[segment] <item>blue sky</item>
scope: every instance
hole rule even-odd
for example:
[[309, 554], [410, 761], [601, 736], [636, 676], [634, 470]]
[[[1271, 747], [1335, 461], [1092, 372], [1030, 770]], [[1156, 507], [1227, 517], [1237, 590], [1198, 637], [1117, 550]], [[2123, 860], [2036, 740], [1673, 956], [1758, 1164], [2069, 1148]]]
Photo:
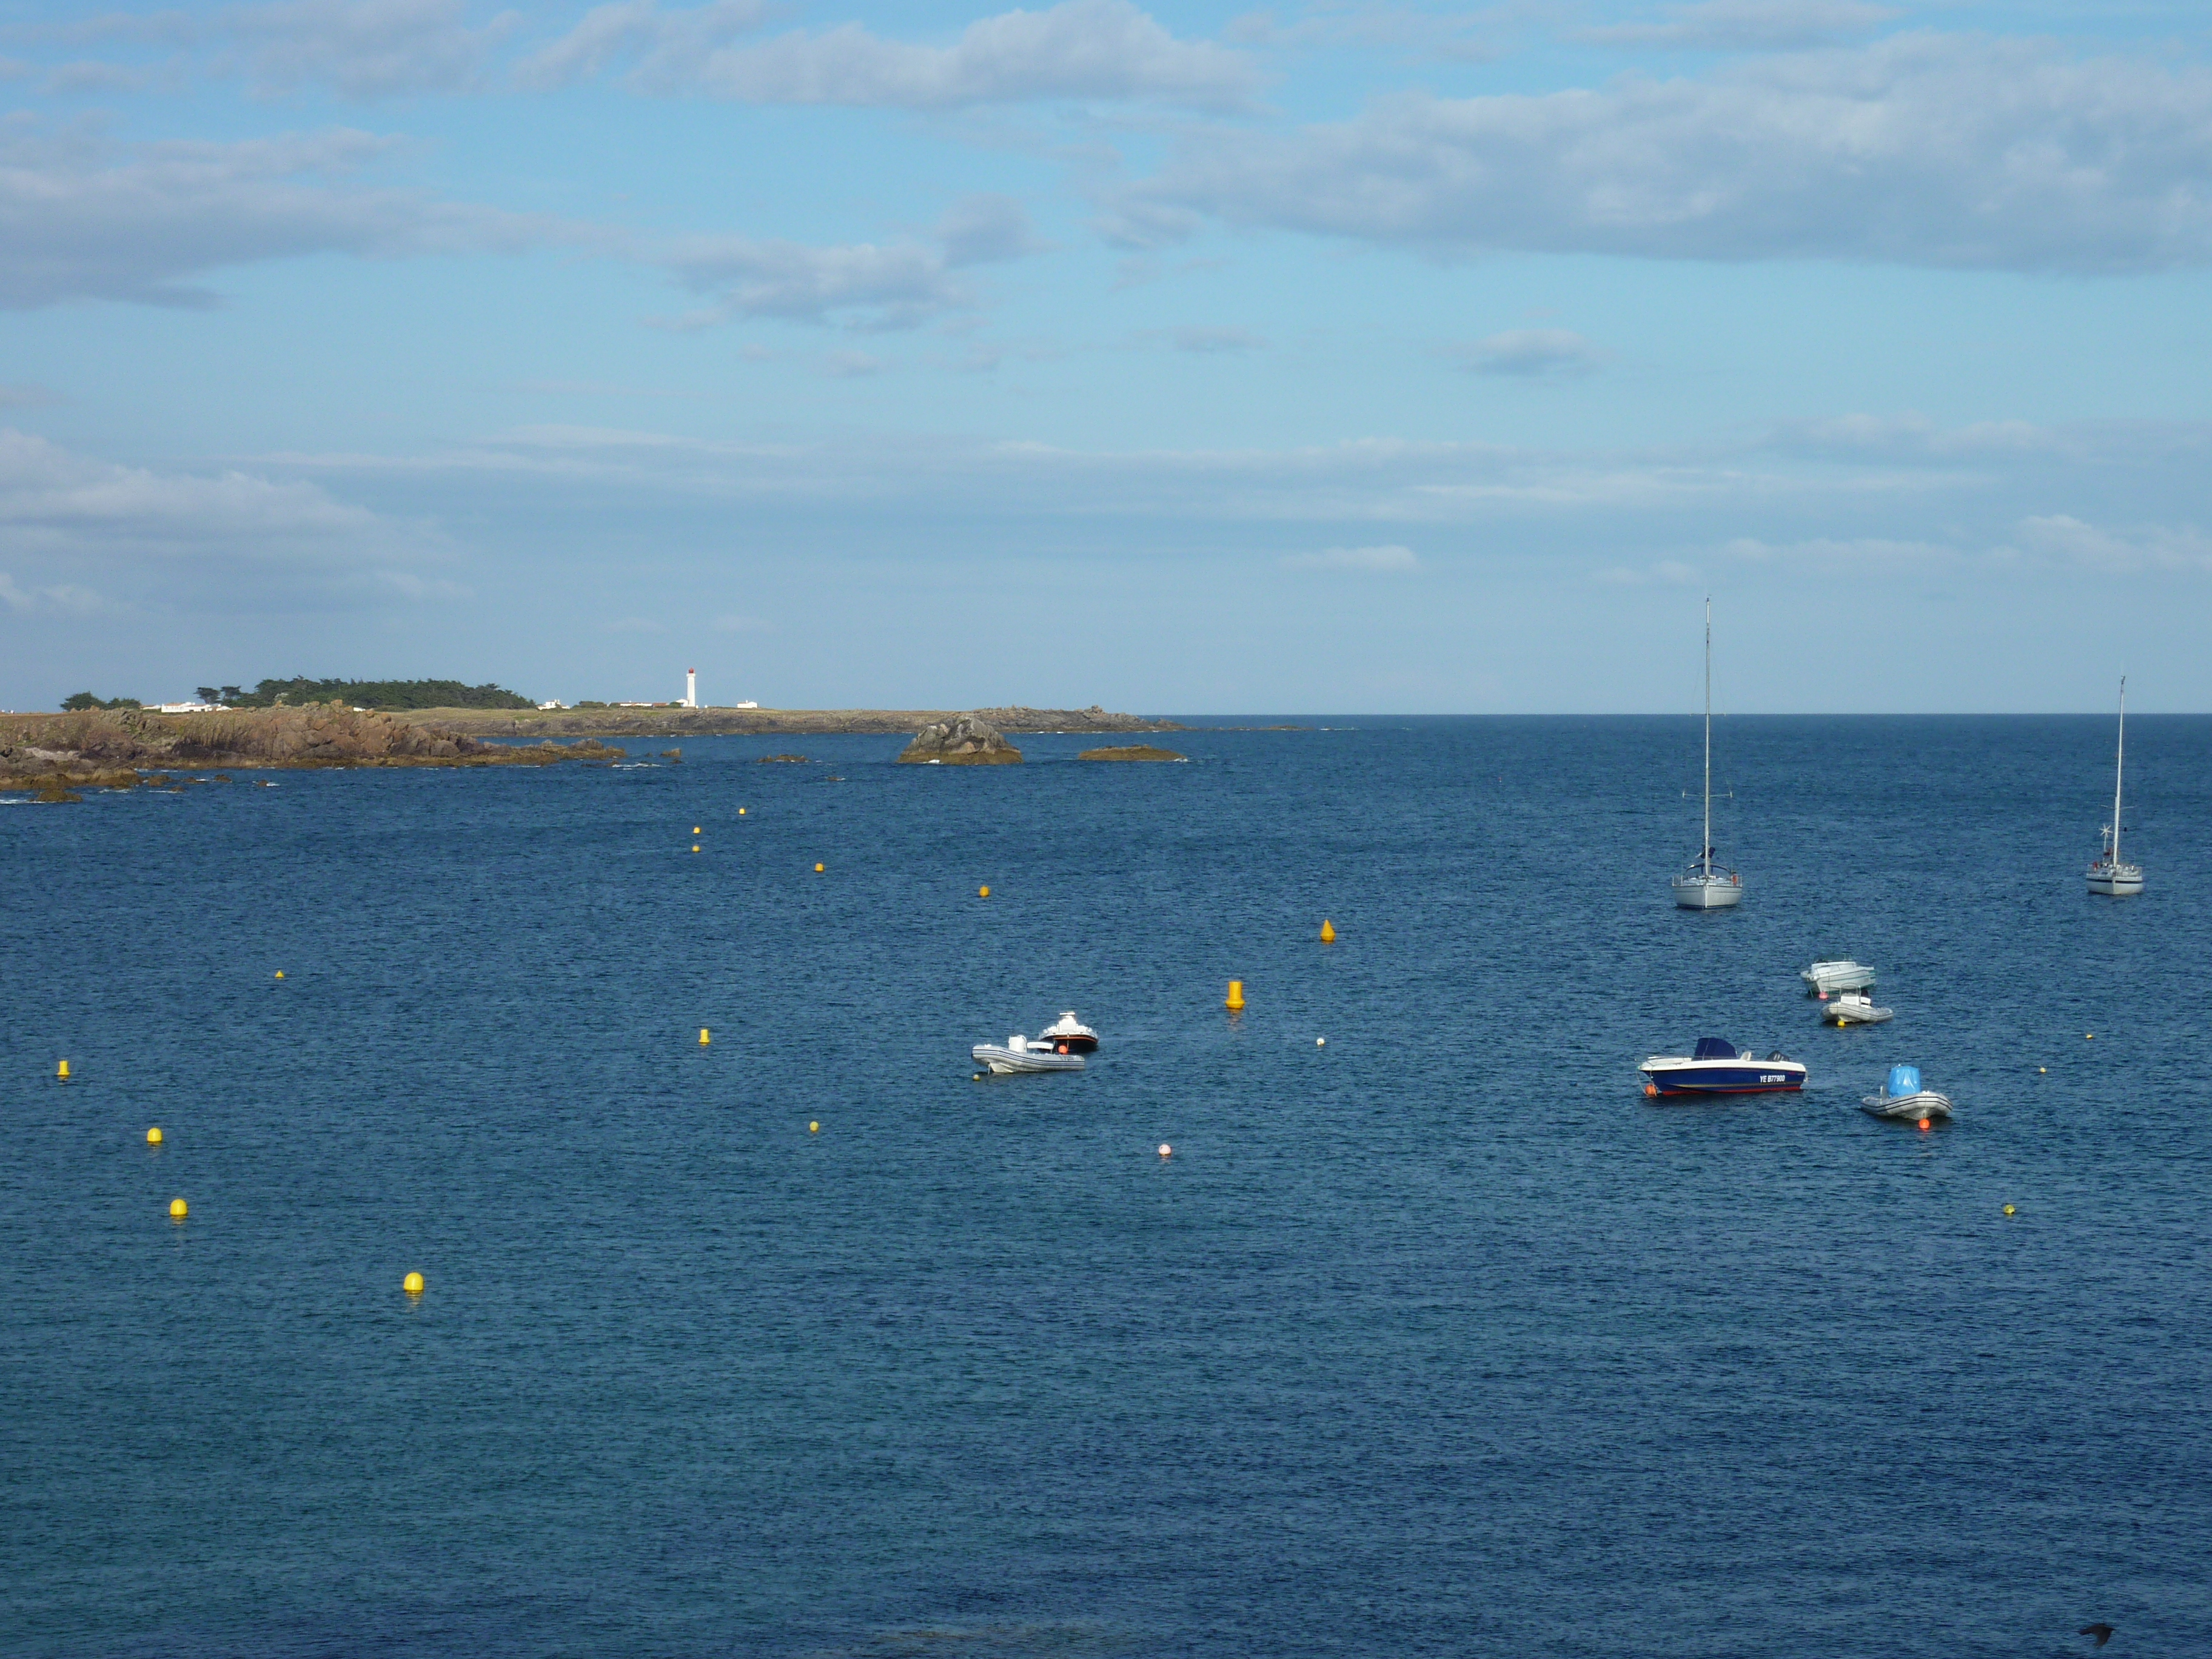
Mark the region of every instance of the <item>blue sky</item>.
[[296, 0], [119, 10], [15, 2], [0, 23], [0, 707], [46, 708], [79, 688], [154, 699], [275, 674], [492, 678], [540, 696], [667, 697], [695, 665], [707, 699], [821, 707], [1093, 703], [1150, 710], [1662, 711], [1695, 705], [1701, 599], [1714, 594], [1721, 706], [1746, 711], [2103, 709], [2124, 671], [2142, 709], [2211, 709], [2212, 14], [2201, 6], [1701, 0], [1640, 5], [839, 5], [747, 0], [502, 8], [455, 0]]

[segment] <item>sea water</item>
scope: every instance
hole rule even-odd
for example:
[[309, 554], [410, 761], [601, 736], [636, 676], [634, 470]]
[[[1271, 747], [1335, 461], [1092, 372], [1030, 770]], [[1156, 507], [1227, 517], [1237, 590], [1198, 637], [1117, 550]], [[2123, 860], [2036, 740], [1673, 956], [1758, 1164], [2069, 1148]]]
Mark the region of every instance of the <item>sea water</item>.
[[[1019, 768], [896, 767], [896, 738], [633, 743], [634, 767], [289, 773], [0, 812], [0, 1650], [45, 1656], [139, 1656], [2014, 1655], [2069, 1649], [2092, 1619], [2118, 1626], [2114, 1654], [2201, 1650], [2212, 1627], [2212, 1089], [2207, 1084], [2212, 720], [2140, 717], [2131, 726], [2129, 850], [2148, 872], [2141, 899], [2092, 898], [2081, 877], [2110, 805], [2110, 722], [2064, 719], [1729, 720], [1717, 734], [1718, 838], [1746, 879], [1740, 911], [1677, 912], [1667, 880], [1698, 847], [1698, 728], [1681, 720], [1342, 720], [1173, 735], [1188, 764], [1085, 764], [1078, 737], [1024, 737]], [[1680, 1105], [1642, 1097], [1637, 1062], [1708, 1034], [1809, 1062], [1805, 1093]], [[975, 1080], [969, 1045], [1037, 1030], [1071, 1007], [1104, 1040], [1085, 1074]], [[1822, 1030], [1796, 970], [1839, 954], [1877, 964], [1889, 1025]], [[1899, 1060], [1957, 1101], [1957, 1122], [1924, 1133], [1856, 1109]]]

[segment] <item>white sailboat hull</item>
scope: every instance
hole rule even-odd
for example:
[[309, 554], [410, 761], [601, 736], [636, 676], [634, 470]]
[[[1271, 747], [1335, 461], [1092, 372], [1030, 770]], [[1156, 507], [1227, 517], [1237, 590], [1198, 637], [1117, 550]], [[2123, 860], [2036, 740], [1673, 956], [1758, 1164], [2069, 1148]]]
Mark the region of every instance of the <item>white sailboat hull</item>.
[[2087, 876], [2087, 887], [2090, 893], [2114, 896], [2139, 896], [2144, 890], [2144, 878], [2140, 866], [2121, 865], [2114, 867], [2093, 867]]
[[1739, 904], [1743, 895], [1740, 878], [1717, 874], [1689, 873], [1676, 877], [1671, 884], [1674, 902], [1680, 908], [1706, 909], [1733, 908]]

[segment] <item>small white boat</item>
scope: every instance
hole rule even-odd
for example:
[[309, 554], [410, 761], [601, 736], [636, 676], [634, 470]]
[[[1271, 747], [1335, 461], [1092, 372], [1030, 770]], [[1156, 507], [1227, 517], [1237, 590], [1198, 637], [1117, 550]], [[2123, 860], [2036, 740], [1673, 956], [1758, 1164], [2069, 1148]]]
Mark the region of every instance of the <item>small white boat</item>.
[[1036, 1041], [1050, 1048], [1059, 1054], [1083, 1054], [1096, 1051], [1099, 1045], [1098, 1036], [1094, 1029], [1079, 1022], [1074, 1011], [1064, 1011], [1060, 1019], [1040, 1033]]
[[1888, 1022], [1893, 1018], [1893, 1009], [1875, 1006], [1871, 998], [1863, 992], [1845, 992], [1825, 1001], [1820, 1011], [1820, 1023], [1840, 1027]]
[[2137, 896], [2143, 892], [2144, 880], [2142, 866], [2121, 860], [2122, 787], [2124, 748], [2124, 676], [2120, 685], [2118, 737], [2116, 750], [2115, 797], [2112, 823], [2104, 827], [2102, 851], [2086, 872], [2090, 892], [2112, 896]]
[[1736, 872], [1718, 866], [1712, 842], [1711, 807], [1711, 600], [1706, 600], [1704, 752], [1703, 835], [1700, 854], [1669, 883], [1676, 907], [1704, 910], [1737, 907], [1742, 896], [1741, 878]]
[[977, 1044], [971, 1050], [972, 1058], [995, 1074], [1006, 1074], [1084, 1070], [1085, 1063], [1081, 1054], [1057, 1051], [1054, 1046], [1034, 1043], [1019, 1033], [1010, 1036], [1005, 1045]]
[[1876, 969], [1848, 958], [1814, 962], [1799, 975], [1808, 985], [1809, 995], [1827, 996], [1844, 991], [1863, 991], [1871, 989], [1875, 982]]
[[1862, 1099], [1862, 1109], [1870, 1115], [1888, 1120], [1925, 1123], [1949, 1120], [1953, 1115], [1952, 1101], [1942, 1093], [1923, 1088], [1918, 1067], [1900, 1063], [1892, 1067], [1883, 1090]]

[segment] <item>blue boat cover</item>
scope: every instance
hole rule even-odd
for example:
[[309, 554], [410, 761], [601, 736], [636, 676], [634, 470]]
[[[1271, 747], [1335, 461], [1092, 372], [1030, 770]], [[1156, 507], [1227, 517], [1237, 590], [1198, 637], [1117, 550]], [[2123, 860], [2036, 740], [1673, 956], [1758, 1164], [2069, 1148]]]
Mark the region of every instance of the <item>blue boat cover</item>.
[[1907, 1097], [1921, 1092], [1923, 1086], [1919, 1070], [1915, 1065], [1899, 1064], [1893, 1066], [1889, 1073], [1886, 1092], [1892, 1097]]
[[1730, 1042], [1713, 1037], [1701, 1037], [1697, 1043], [1692, 1058], [1698, 1060], [1719, 1059], [1734, 1060], [1739, 1057], [1736, 1048]]

